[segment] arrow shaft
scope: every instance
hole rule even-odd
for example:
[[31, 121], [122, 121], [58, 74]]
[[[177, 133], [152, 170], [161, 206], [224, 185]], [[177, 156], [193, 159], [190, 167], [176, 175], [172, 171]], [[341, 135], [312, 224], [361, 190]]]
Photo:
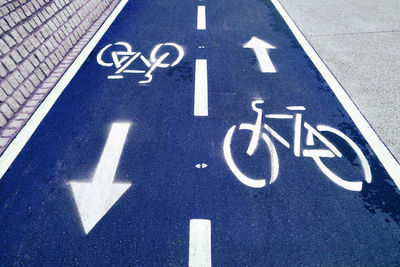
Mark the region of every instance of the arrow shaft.
[[104, 148], [93, 179], [93, 183], [106, 186], [112, 184], [118, 165], [120, 158], [129, 129], [131, 123], [113, 123], [105, 146]]
[[275, 73], [276, 71], [276, 70], [268, 54], [268, 50], [264, 48], [255, 48], [254, 51], [256, 56], [259, 63], [260, 68], [263, 73]]

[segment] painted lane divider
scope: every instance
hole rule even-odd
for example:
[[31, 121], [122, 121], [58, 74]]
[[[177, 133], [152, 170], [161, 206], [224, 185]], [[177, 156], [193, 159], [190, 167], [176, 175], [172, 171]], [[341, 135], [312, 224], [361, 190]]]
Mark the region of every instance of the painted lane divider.
[[129, 129], [131, 123], [113, 123], [106, 143], [92, 181], [90, 182], [80, 182], [74, 181], [70, 183], [85, 233], [88, 234], [93, 228], [128, 189], [131, 185], [131, 183], [114, 183], [114, 178]]
[[204, 219], [191, 219], [190, 222], [189, 245], [189, 262], [188, 267], [212, 267], [211, 256], [211, 221]]
[[207, 65], [207, 60], [205, 59], [198, 59], [196, 60], [195, 79], [195, 84], [194, 107], [194, 116], [208, 116], [208, 88]]
[[197, 29], [200, 30], [206, 30], [206, 10], [205, 6], [198, 6], [197, 13]]
[[203, 169], [208, 167], [208, 164], [204, 163], [200, 163], [202, 164], [196, 164], [195, 167], [199, 169]]
[[253, 49], [255, 53], [262, 73], [276, 73], [276, 70], [269, 56], [268, 51], [269, 49], [273, 49], [277, 48], [264, 41], [258, 38], [253, 36], [250, 41], [243, 45], [244, 48], [248, 48]]

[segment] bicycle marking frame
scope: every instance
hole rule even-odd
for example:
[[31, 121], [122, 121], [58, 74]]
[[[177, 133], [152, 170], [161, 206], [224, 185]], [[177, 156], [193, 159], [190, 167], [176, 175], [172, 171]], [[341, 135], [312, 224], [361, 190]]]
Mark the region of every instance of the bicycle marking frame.
[[[362, 191], [362, 181], [348, 181], [340, 177], [333, 172], [322, 162], [321, 158], [332, 158], [336, 157], [340, 158], [344, 155], [327, 139], [319, 132], [330, 132], [342, 138], [352, 149], [360, 160], [363, 171], [365, 181], [371, 184], [372, 178], [370, 167], [367, 160], [361, 150], [351, 139], [341, 132], [329, 126], [320, 124], [315, 128], [303, 120], [301, 113], [298, 112], [293, 115], [289, 114], [265, 114], [264, 117], [268, 119], [291, 120], [295, 121], [294, 126], [293, 153], [295, 157], [308, 157], [312, 158], [321, 171], [332, 181], [343, 188], [352, 191]], [[257, 114], [257, 118], [255, 124], [244, 123], [240, 123], [239, 130], [248, 130], [252, 132], [252, 136], [248, 148], [246, 152], [249, 156], [253, 155], [258, 146], [260, 138], [265, 142], [271, 157], [271, 169], [270, 184], [276, 181], [279, 173], [279, 162], [276, 149], [270, 137], [265, 132], [261, 132], [262, 128], [278, 141], [284, 146], [290, 150], [291, 144], [266, 123], [262, 124], [262, 120], [263, 110], [256, 106], [265, 102], [262, 100], [254, 100], [252, 103], [252, 108]], [[246, 176], [237, 166], [234, 161], [232, 156], [231, 145], [232, 138], [236, 128], [235, 124], [228, 131], [224, 139], [223, 150], [224, 156], [229, 168], [240, 182], [250, 187], [257, 188], [265, 187], [266, 183], [266, 179], [256, 179]], [[302, 150], [301, 144], [302, 130], [303, 125], [307, 133], [306, 138], [306, 146], [310, 147], [315, 146], [314, 137], [321, 141], [328, 149], [313, 149], [306, 148]], [[292, 111], [305, 111], [305, 106], [289, 106], [285, 109]]]
[[[134, 52], [130, 44], [125, 42], [117, 42], [113, 44], [109, 44], [102, 48], [97, 55], [96, 59], [99, 65], [106, 67], [110, 67], [115, 66], [117, 70], [116, 70], [114, 75], [107, 76], [108, 79], [124, 79], [123, 73], [140, 74], [145, 74], [146, 80], [139, 81], [139, 84], [146, 84], [151, 82], [153, 77], [152, 75], [153, 71], [157, 68], [165, 68], [172, 67], [176, 65], [183, 59], [184, 55], [184, 49], [177, 44], [170, 42], [157, 44], [152, 50], [150, 54], [150, 58], [148, 59], [140, 52]], [[178, 53], [177, 58], [171, 63], [164, 63], [164, 60], [171, 54], [167, 52], [163, 54], [157, 58], [157, 52], [164, 46], [170, 46], [174, 48]], [[112, 45], [118, 45], [124, 47], [126, 51], [111, 51], [112, 62], [105, 62], [103, 59], [103, 55]], [[142, 69], [127, 69], [136, 59], [140, 59], [148, 69], [147, 71]]]

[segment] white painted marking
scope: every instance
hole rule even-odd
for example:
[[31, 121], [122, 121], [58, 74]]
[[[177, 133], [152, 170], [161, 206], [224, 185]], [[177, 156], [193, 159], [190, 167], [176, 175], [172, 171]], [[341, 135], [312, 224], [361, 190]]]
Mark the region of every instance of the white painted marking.
[[194, 116], [208, 116], [208, 88], [207, 65], [207, 60], [205, 59], [197, 59], [196, 62], [195, 79], [195, 83], [194, 106]]
[[107, 63], [102, 60], [102, 56], [105, 50], [106, 50], [111, 46], [113, 45], [111, 44], [106, 45], [103, 49], [101, 49], [96, 58], [99, 65], [107, 67], [110, 67], [114, 64], [112, 63]]
[[197, 29], [200, 30], [206, 30], [206, 10], [205, 6], [198, 6], [197, 13]]
[[[308, 135], [312, 134], [312, 136], [314, 136], [317, 138], [329, 148], [336, 156], [340, 158], [343, 156], [341, 152], [327, 139], [310, 125], [306, 122], [304, 122], [304, 127], [310, 132], [307, 134], [307, 138], [308, 140]], [[314, 141], [312, 141], [312, 144], [314, 144]]]
[[[250, 187], [256, 188], [260, 188], [266, 185], [266, 179], [254, 179], [243, 174], [240, 170], [236, 165], [232, 157], [231, 145], [232, 139], [233, 134], [237, 126], [232, 126], [228, 131], [225, 137], [223, 147], [223, 151], [225, 159], [230, 169], [239, 181], [246, 185]], [[263, 133], [261, 137], [266, 144], [268, 149], [270, 153], [271, 163], [271, 174], [270, 185], [277, 179], [279, 172], [279, 162], [277, 153], [274, 145], [271, 139], [267, 135]], [[254, 125], [250, 124], [243, 123], [240, 125], [240, 129], [254, 131]]]
[[111, 79], [123, 79], [123, 76], [121, 75], [110, 75], [106, 78]]
[[204, 219], [192, 219], [190, 221], [189, 244], [189, 262], [188, 267], [212, 267], [211, 252], [211, 221]]
[[129, 0], [121, 0], [121, 1], [106, 20], [97, 32], [85, 47], [52, 90], [18, 134], [4, 152], [0, 158], [0, 177], [3, 177], [9, 167], [25, 145], [48, 112], [54, 104], [65, 88], [74, 76], [89, 55], [104, 34]]
[[[250, 141], [249, 146], [247, 150], [247, 153], [250, 157], [254, 153], [258, 145], [258, 144], [260, 137], [262, 118], [262, 113], [263, 113], [262, 109], [257, 107], [258, 104], [262, 104], [265, 102], [262, 100], [254, 100], [256, 101], [252, 101], [252, 109], [257, 113], [257, 117], [255, 125], [253, 126], [252, 127], [251, 131], [253, 132], [252, 137]], [[240, 129], [245, 129], [242, 127], [247, 127], [246, 124], [241, 124], [239, 128]]]
[[312, 61], [326, 81], [344, 108], [365, 138], [399, 189], [400, 189], [400, 166], [394, 157], [380, 139], [366, 120], [348, 95], [321, 59], [295, 24], [278, 0], [271, 0], [275, 7], [283, 18], [306, 53]]
[[296, 157], [300, 157], [300, 152], [301, 134], [301, 129], [302, 115], [300, 114], [296, 114], [295, 117], [294, 137], [294, 154]]
[[182, 59], [184, 55], [184, 49], [180, 46], [178, 44], [172, 43], [163, 43], [155, 46], [152, 51], [150, 57], [150, 59], [152, 63], [155, 63], [160, 60], [156, 58], [157, 53], [162, 46], [171, 46], [175, 48], [178, 52], [178, 56], [176, 60], [173, 63], [169, 64], [167, 63], [161, 64], [161, 61], [158, 65], [158, 67], [165, 68], [172, 66], [170, 67], [172, 67], [178, 64]]
[[289, 106], [285, 108], [292, 111], [304, 111], [307, 109], [303, 106]]
[[276, 73], [276, 70], [269, 56], [268, 51], [270, 49], [275, 49], [275, 47], [264, 41], [254, 36], [253, 36], [250, 41], [243, 45], [244, 48], [248, 48], [253, 49], [255, 53], [262, 73]]
[[265, 118], [278, 119], [293, 119], [293, 115], [279, 114], [267, 114], [266, 113]]
[[205, 163], [200, 163], [202, 164], [196, 164], [195, 167], [199, 169], [203, 169], [208, 167], [209, 166]]
[[84, 229], [87, 235], [93, 228], [126, 191], [131, 185], [130, 183], [113, 183], [126, 138], [130, 127], [130, 123], [113, 123], [105, 146], [93, 178], [91, 182], [70, 182], [76, 203]]
[[276, 139], [286, 147], [289, 149], [290, 149], [290, 144], [280, 135], [274, 130], [266, 124], [263, 125], [266, 130], [271, 133], [272, 136], [276, 138]]

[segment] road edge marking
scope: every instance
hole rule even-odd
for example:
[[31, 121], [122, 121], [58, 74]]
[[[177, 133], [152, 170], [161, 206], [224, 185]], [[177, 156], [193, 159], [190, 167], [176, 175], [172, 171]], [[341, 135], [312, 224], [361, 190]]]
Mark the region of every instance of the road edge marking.
[[86, 60], [89, 55], [116, 18], [128, 1], [129, 0], [122, 0], [115, 8], [84, 48], [47, 96], [17, 135], [0, 157], [0, 180], [6, 172], [40, 124], [66, 87]]
[[366, 119], [361, 113], [349, 96], [310, 44], [278, 0], [271, 0], [271, 1], [294, 35], [296, 39], [323, 77], [334, 93], [335, 95], [368, 143], [398, 188], [400, 190], [400, 165], [378, 136]]

